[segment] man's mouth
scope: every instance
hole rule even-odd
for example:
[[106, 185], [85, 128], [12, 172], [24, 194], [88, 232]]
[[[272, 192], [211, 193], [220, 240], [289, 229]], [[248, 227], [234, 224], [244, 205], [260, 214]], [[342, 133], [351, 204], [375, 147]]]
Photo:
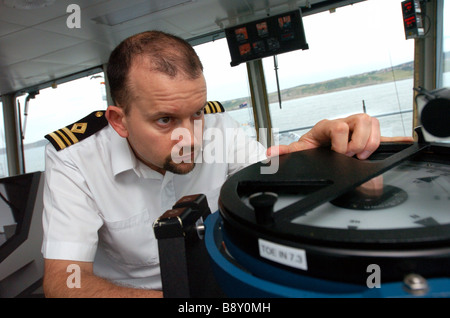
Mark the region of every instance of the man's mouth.
[[192, 163], [194, 159], [194, 153], [190, 153], [190, 154], [181, 156], [177, 156], [176, 158], [178, 162], [179, 161], [186, 163]]
[[177, 163], [193, 163], [197, 155], [200, 150], [200, 148], [198, 148], [198, 149], [194, 147], [188, 153], [184, 154], [183, 151], [180, 151], [180, 153], [172, 154], [172, 160]]

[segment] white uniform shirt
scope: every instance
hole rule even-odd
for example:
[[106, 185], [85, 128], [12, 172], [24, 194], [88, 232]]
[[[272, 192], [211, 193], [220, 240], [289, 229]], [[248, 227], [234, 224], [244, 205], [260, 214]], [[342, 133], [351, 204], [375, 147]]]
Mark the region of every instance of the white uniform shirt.
[[[118, 135], [110, 125], [82, 141], [57, 152], [52, 145], [48, 145], [46, 151], [46, 181], [44, 193], [44, 214], [43, 218], [44, 238], [42, 249], [44, 258], [94, 262], [94, 274], [120, 284], [152, 289], [162, 289], [161, 282], [157, 244], [152, 227], [154, 220], [171, 208], [177, 200], [186, 195], [202, 193], [206, 195], [212, 212], [218, 210], [218, 200], [220, 188], [228, 176], [246, 165], [265, 159], [265, 148], [257, 142], [243, 136], [236, 122], [226, 113], [205, 115], [205, 130], [212, 127], [221, 131], [224, 137], [223, 152], [228, 158], [222, 160], [218, 157], [212, 162], [211, 158], [201, 163], [197, 163], [193, 171], [185, 175], [177, 175], [167, 171], [164, 176], [148, 167], [136, 159], [126, 140]], [[206, 153], [208, 141], [205, 137], [204, 148]], [[214, 153], [221, 153], [215, 149]]]

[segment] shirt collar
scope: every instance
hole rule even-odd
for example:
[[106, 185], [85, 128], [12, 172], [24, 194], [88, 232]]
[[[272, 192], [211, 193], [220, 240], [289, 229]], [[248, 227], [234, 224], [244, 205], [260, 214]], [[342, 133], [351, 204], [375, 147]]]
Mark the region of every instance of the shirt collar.
[[162, 179], [163, 176], [159, 173], [150, 168], [137, 159], [128, 142], [127, 139], [122, 137], [110, 126], [111, 131], [112, 130], [110, 139], [111, 143], [111, 159], [112, 169], [114, 176], [127, 171], [132, 171], [139, 177], [157, 179]]

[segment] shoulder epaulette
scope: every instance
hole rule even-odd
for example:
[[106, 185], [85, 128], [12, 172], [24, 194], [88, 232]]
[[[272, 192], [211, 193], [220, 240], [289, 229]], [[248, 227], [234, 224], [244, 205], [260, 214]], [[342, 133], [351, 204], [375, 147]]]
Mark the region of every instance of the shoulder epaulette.
[[225, 112], [225, 110], [223, 106], [220, 102], [216, 101], [208, 101], [206, 107], [204, 108], [204, 112], [205, 114], [216, 113]]
[[58, 151], [70, 146], [94, 134], [106, 126], [108, 122], [105, 115], [105, 111], [95, 111], [87, 116], [72, 124], [60, 129], [46, 135], [45, 138], [51, 142], [52, 144]]

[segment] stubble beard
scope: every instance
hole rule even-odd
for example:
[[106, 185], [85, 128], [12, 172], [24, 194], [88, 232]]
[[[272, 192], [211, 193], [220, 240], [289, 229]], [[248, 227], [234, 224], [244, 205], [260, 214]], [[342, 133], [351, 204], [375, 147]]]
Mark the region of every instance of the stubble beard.
[[183, 175], [187, 174], [192, 171], [195, 167], [195, 158], [197, 157], [198, 153], [198, 148], [196, 147], [192, 147], [190, 151], [194, 154], [193, 158], [191, 158], [190, 162], [186, 162], [176, 163], [172, 160], [172, 156], [171, 155], [167, 156], [163, 165], [163, 169], [167, 171], [171, 172], [175, 174]]
[[187, 174], [193, 170], [195, 166], [195, 162], [187, 163], [181, 162], [183, 163], [177, 163], [179, 164], [173, 162], [170, 156], [169, 156], [166, 160], [163, 166], [163, 170], [171, 172], [175, 174], [183, 175]]

